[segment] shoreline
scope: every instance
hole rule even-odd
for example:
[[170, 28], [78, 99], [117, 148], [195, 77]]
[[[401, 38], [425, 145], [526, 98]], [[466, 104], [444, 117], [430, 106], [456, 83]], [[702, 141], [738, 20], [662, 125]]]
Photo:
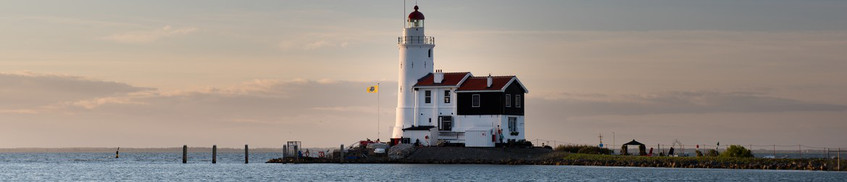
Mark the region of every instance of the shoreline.
[[802, 170], [825, 171], [847, 171], [847, 161], [841, 159], [841, 168], [837, 169], [836, 159], [776, 159], [754, 158], [704, 157], [660, 157], [583, 154], [553, 151], [548, 149], [538, 149], [470, 148], [448, 147], [424, 147], [417, 149], [408, 156], [402, 158], [392, 159], [386, 156], [374, 156], [366, 158], [346, 159], [342, 162], [337, 158], [302, 158], [298, 160], [289, 157], [272, 159], [265, 163], [289, 163], [296, 164], [329, 163], [374, 164], [484, 164], [507, 165], [559, 165], [592, 166], [639, 167], [688, 168], [749, 169], [774, 170]]

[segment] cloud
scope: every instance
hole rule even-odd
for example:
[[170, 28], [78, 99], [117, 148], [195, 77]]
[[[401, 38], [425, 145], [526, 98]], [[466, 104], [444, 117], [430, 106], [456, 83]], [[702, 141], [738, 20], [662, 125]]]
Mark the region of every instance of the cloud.
[[810, 111], [847, 111], [847, 105], [820, 103], [770, 96], [764, 93], [754, 92], [728, 92], [706, 91], [678, 91], [649, 94], [627, 95], [587, 94], [562, 93], [557, 95], [533, 99], [527, 103], [537, 102], [534, 106], [548, 113], [560, 113], [567, 116], [627, 115], [685, 114], [724, 113], [756, 113]]
[[[258, 146], [276, 146], [281, 139], [309, 141], [311, 146], [329, 146], [355, 139], [374, 138], [377, 132], [376, 95], [365, 92], [365, 88], [373, 83], [346, 81], [291, 79], [282, 80], [262, 79], [248, 81], [234, 85], [192, 90], [159, 90], [136, 87], [120, 83], [72, 79], [77, 77], [64, 76], [72, 78], [62, 84], [69, 86], [50, 89], [40, 89], [36, 87], [15, 87], [21, 94], [26, 89], [44, 90], [42, 95], [59, 95], [54, 98], [32, 104], [36, 110], [25, 107], [0, 108], [0, 123], [9, 127], [0, 128], [0, 136], [25, 136], [29, 142], [19, 142], [3, 144], [7, 146], [27, 145], [33, 143], [50, 146], [87, 146], [112, 145], [116, 142], [126, 146], [126, 140], [130, 140], [132, 144], [146, 146], [171, 146], [176, 142], [199, 143], [213, 141], [220, 146], [235, 143], [249, 142]], [[389, 135], [393, 117], [394, 102], [384, 98], [380, 115], [383, 140]], [[99, 94], [65, 97], [61, 92], [76, 92], [69, 88], [86, 88], [78, 89]], [[392, 83], [382, 83], [385, 88], [381, 90], [384, 97], [394, 93]], [[21, 133], [10, 128], [23, 128], [30, 133]], [[7, 97], [40, 97], [19, 94], [12, 96]], [[179, 136], [179, 142], [167, 139]], [[30, 80], [42, 78], [23, 77]], [[58, 139], [54, 136], [69, 136]], [[118, 89], [112, 87], [127, 87]]]
[[[394, 116], [396, 83], [383, 82], [381, 92], [383, 98], [380, 113], [376, 114], [376, 95], [366, 93], [363, 89], [373, 83], [350, 81], [291, 79], [256, 79], [237, 84], [190, 90], [159, 90], [73, 76], [28, 73], [0, 74], [0, 83], [12, 86], [0, 88], [3, 104], [12, 103], [0, 108], [0, 123], [7, 127], [0, 128], [0, 137], [19, 137], [28, 139], [3, 144], [7, 146], [97, 146], [130, 145], [150, 147], [200, 145], [239, 146], [246, 142], [256, 146], [278, 146], [282, 140], [302, 140], [312, 146], [332, 146], [359, 139], [375, 137], [379, 128], [383, 139], [389, 135]], [[818, 122], [843, 128], [834, 121], [845, 113], [847, 106], [812, 102], [774, 96], [761, 92], [680, 91], [645, 94], [566, 93], [546, 94], [537, 91], [526, 101], [529, 137], [559, 136], [563, 131], [578, 141], [591, 141], [598, 131], [617, 127], [618, 137], [644, 135], [634, 131], [649, 131], [653, 133], [664, 133], [668, 128], [679, 127], [685, 128], [692, 123], [700, 130], [717, 131], [723, 128], [707, 126], [710, 119], [726, 123], [737, 122], [757, 126], [777, 118], [781, 123], [802, 119], [796, 113], [814, 116], [823, 115]], [[13, 100], [9, 98], [46, 98], [50, 99], [38, 100]], [[10, 107], [24, 103], [34, 107]], [[783, 116], [793, 116], [789, 119], [778, 119]]]
[[[353, 30], [353, 32], [341, 33], [304, 33], [286, 37], [277, 44], [277, 47], [282, 50], [312, 50], [332, 48], [347, 48], [352, 44], [366, 42], [384, 36], [384, 34], [357, 30]], [[348, 36], [351, 34], [355, 34], [359, 36]]]
[[140, 27], [143, 25], [132, 23], [127, 22], [111, 21], [105, 21], [94, 19], [87, 19], [79, 18], [64, 16], [16, 16], [14, 17], [4, 17], [0, 18], [1, 19], [11, 19], [23, 21], [36, 21], [61, 24], [76, 25], [94, 26], [101, 27]]
[[280, 49], [285, 50], [297, 49], [306, 50], [312, 50], [326, 48], [334, 48], [336, 47], [345, 48], [349, 45], [348, 41], [323, 40], [287, 40], [285, 41], [281, 41], [278, 46]]
[[345, 112], [349, 112], [368, 113], [376, 113], [375, 109], [374, 107], [362, 106], [347, 106], [345, 107], [336, 106], [332, 107], [313, 107], [312, 109], [320, 111], [328, 111]]
[[185, 35], [192, 33], [198, 30], [197, 28], [193, 27], [189, 27], [175, 28], [168, 25], [161, 28], [147, 31], [137, 31], [114, 34], [102, 38], [104, 39], [124, 43], [148, 43], [156, 41], [164, 38], [176, 36]]
[[[273, 124], [299, 123], [309, 121], [317, 121], [316, 118], [337, 117], [341, 118], [362, 116], [371, 117], [376, 113], [376, 99], [374, 95], [368, 95], [364, 90], [370, 83], [359, 82], [324, 80], [306, 80], [302, 79], [280, 80], [258, 79], [227, 87], [192, 90], [160, 91], [138, 92], [112, 96], [98, 97], [52, 105], [52, 109], [78, 113], [105, 113], [163, 121], [176, 120], [185, 120], [224, 123], [239, 123], [248, 124], [252, 123]], [[391, 102], [387, 102], [382, 105], [386, 118], [390, 118]], [[382, 92], [393, 93], [389, 89]]]
[[[3, 87], [0, 90], [0, 110], [5, 113], [35, 113], [40, 109], [56, 104], [75, 102], [82, 100], [93, 99], [102, 99], [98, 102], [106, 102], [104, 98], [119, 96], [135, 92], [149, 91], [154, 89], [133, 86], [123, 83], [98, 80], [75, 76], [55, 74], [46, 74], [27, 72], [20, 72], [16, 73], [0, 73], [0, 83]], [[91, 105], [84, 103], [79, 103], [82, 105]]]
[[9, 110], [4, 109], [0, 109], [0, 113], [7, 113], [24, 114], [36, 114], [39, 113], [35, 110], [27, 109], [7, 109]]

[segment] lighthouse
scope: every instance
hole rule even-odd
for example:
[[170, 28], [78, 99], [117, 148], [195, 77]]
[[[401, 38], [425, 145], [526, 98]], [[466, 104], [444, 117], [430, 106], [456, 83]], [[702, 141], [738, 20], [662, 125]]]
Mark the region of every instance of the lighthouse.
[[495, 76], [475, 76], [469, 72], [444, 72], [440, 69], [434, 69], [433, 50], [435, 41], [433, 37], [426, 36], [425, 30], [424, 16], [416, 5], [413, 12], [409, 14], [405, 23], [403, 35], [398, 38], [399, 58], [398, 95], [396, 118], [391, 140], [393, 144], [402, 143], [424, 146], [455, 146], [478, 147], [515, 146], [532, 146], [526, 140], [524, 115], [525, 107], [524, 97], [529, 92], [515, 75]]
[[395, 124], [393, 130], [392, 138], [401, 138], [403, 134], [402, 129], [415, 125], [416, 118], [414, 113], [416, 101], [415, 96], [415, 91], [412, 87], [416, 84], [419, 79], [433, 72], [433, 49], [435, 45], [434, 37], [426, 36], [425, 31], [424, 15], [419, 11], [419, 7], [416, 5], [413, 12], [409, 13], [402, 36], [398, 37], [399, 57], [398, 94], [398, 99]]

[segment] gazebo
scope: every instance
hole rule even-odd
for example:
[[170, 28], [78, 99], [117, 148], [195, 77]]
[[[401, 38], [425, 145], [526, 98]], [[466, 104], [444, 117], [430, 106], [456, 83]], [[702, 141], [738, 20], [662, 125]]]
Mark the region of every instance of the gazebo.
[[621, 154], [624, 155], [630, 155], [628, 152], [628, 146], [631, 145], [638, 145], [639, 151], [639, 155], [647, 155], [645, 145], [641, 143], [636, 141], [633, 138], [633, 140], [629, 142], [622, 145], [621, 150]]

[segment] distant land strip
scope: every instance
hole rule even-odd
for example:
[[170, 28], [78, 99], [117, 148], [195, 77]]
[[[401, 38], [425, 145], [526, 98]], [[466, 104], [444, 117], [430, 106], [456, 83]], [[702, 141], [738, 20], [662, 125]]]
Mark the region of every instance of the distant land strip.
[[[113, 147], [109, 148], [105, 147], [80, 147], [58, 148], [46, 148], [29, 147], [25, 148], [0, 148], [0, 153], [114, 153], [117, 149], [117, 147]], [[127, 148], [121, 147], [119, 151], [122, 153], [146, 152], [155, 153], [182, 152], [182, 146], [177, 147], [159, 148]], [[275, 152], [282, 153], [282, 148], [251, 148], [249, 149], [251, 153], [264, 153]], [[193, 147], [189, 146], [189, 152], [211, 152], [211, 146], [205, 147]], [[218, 152], [244, 152], [244, 148], [227, 148], [217, 147]]]

